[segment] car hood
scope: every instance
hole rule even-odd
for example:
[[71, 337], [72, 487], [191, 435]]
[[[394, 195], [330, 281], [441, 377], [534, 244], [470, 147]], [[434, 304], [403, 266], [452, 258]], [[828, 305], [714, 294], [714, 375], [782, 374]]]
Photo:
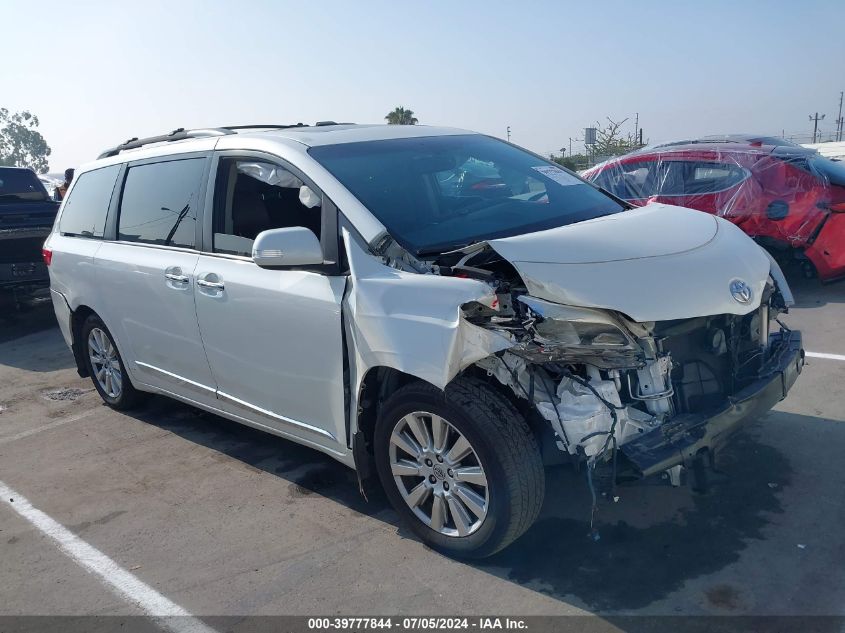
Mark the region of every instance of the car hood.
[[[652, 204], [605, 217], [543, 231], [488, 241], [490, 247], [514, 265], [532, 296], [563, 304], [616, 310], [639, 322], [668, 320], [727, 313], [745, 314], [757, 308], [770, 271], [770, 260], [762, 249], [731, 223], [706, 213], [664, 204]], [[730, 285], [737, 280], [745, 282], [753, 291], [749, 303], [739, 303], [732, 295]]]

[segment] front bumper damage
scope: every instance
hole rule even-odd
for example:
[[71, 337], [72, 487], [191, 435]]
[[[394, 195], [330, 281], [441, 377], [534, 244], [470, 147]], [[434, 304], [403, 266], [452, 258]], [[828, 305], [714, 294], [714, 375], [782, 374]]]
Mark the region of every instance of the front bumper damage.
[[734, 394], [718, 409], [707, 413], [679, 414], [652, 431], [625, 443], [619, 450], [634, 468], [638, 476], [644, 477], [664, 471], [679, 465], [690, 467], [706, 453], [711, 455], [747, 422], [766, 412], [786, 396], [802, 370], [804, 362], [801, 333], [797, 331], [787, 331], [771, 335], [769, 361], [761, 369], [759, 378]]

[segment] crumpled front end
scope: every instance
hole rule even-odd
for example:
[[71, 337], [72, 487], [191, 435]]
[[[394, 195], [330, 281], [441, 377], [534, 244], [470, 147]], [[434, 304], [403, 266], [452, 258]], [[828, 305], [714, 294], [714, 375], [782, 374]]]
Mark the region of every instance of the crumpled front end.
[[[549, 429], [556, 454], [591, 466], [625, 455], [631, 471], [639, 477], [687, 463], [714, 449], [743, 421], [768, 409], [787, 393], [803, 364], [800, 334], [789, 330], [778, 318], [793, 301], [779, 266], [737, 229], [722, 221], [707, 235], [681, 248], [671, 241], [660, 255], [650, 257], [640, 254], [657, 251], [652, 231], [630, 248], [625, 261], [600, 252], [598, 236], [592, 249], [575, 252], [593, 232], [641, 226], [650, 216], [677, 213], [672, 208], [631, 211], [617, 219], [477, 244], [424, 262], [415, 260], [394, 243], [386, 242], [374, 258], [346, 234], [353, 277], [345, 302], [354, 353], [352, 368], [355, 388], [371, 367], [391, 367], [443, 388], [462, 371], [479, 372], [511, 392], [515, 400]], [[689, 266], [711, 266], [698, 272], [707, 282], [697, 286], [675, 271]], [[579, 305], [566, 303], [573, 297], [558, 288], [578, 288]], [[705, 225], [714, 219], [692, 214], [691, 220]], [[594, 285], [582, 283], [585, 277], [597, 280]], [[614, 296], [620, 307], [607, 307]], [[669, 279], [669, 292], [659, 285]]]
[[526, 296], [518, 298], [525, 334], [516, 346], [480, 361], [476, 364], [530, 403], [554, 430], [555, 443], [561, 451], [591, 463], [613, 457], [617, 448], [625, 456], [632, 475], [645, 476], [680, 465], [690, 465], [693, 460], [718, 448], [741, 423], [768, 410], [787, 394], [804, 364], [800, 333], [788, 330], [777, 317], [787, 307], [772, 278], [759, 307], [746, 315], [719, 315], [642, 324], [630, 322], [621, 315], [595, 310], [565, 307]]
[[[791, 332], [778, 318], [794, 302], [781, 269], [771, 257], [728, 222], [689, 210], [656, 205], [589, 222], [490, 242], [491, 252], [470, 252], [454, 267], [474, 273], [482, 268], [507, 281], [512, 298], [508, 312], [473, 314], [465, 309], [466, 318], [478, 326], [506, 331], [517, 341], [511, 348], [476, 363], [497, 380], [530, 403], [554, 431], [555, 442], [560, 451], [591, 463], [616, 457], [619, 448], [637, 476], [689, 462], [690, 455], [712, 450], [743, 420], [766, 410], [786, 394], [804, 361], [799, 334]], [[706, 431], [709, 418], [721, 415], [717, 431]], [[774, 389], [763, 388], [779, 380], [782, 388], [773, 401]]]
[[[652, 322], [635, 322], [615, 311], [561, 305], [524, 294], [515, 297], [512, 320], [488, 315], [485, 327], [506, 329], [517, 341], [513, 347], [475, 363], [530, 404], [552, 429], [555, 444], [561, 452], [593, 469], [599, 462], [612, 461], [615, 481], [618, 455], [625, 456], [618, 467], [629, 477], [642, 477], [707, 458], [712, 459], [716, 450], [746, 421], [759, 416], [785, 397], [801, 370], [804, 359], [800, 333], [791, 331], [778, 319], [792, 299], [775, 263], [772, 276], [767, 279], [757, 307], [744, 314], [721, 314]], [[481, 326], [483, 318], [466, 316], [472, 322]]]

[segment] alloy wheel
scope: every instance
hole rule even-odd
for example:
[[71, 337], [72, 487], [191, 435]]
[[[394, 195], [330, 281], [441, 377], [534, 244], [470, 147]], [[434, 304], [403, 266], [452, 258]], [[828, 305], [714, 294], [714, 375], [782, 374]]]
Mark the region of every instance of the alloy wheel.
[[398, 421], [390, 437], [389, 454], [391, 471], [398, 489], [408, 506], [421, 521], [432, 529], [447, 536], [464, 537], [478, 530], [486, 518], [489, 506], [488, 482], [481, 462], [475, 450], [464, 435], [441, 416], [421, 411], [406, 414]]
[[109, 336], [102, 329], [94, 327], [90, 332], [88, 338], [88, 352], [95, 379], [105, 394], [112, 398], [116, 399], [120, 397], [122, 390], [123, 378], [117, 351]]

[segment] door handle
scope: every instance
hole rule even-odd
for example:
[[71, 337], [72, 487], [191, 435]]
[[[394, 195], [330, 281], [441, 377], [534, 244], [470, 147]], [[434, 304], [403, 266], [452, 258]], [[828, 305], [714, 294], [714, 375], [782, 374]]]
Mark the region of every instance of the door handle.
[[214, 273], [204, 273], [199, 275], [196, 282], [199, 287], [223, 292], [224, 288], [224, 284], [222, 278], [218, 275]]
[[178, 283], [187, 283], [191, 280], [189, 277], [183, 274], [181, 267], [177, 266], [170, 266], [165, 269], [164, 274], [165, 278], [170, 281]]
[[196, 282], [198, 286], [219, 290], [223, 290], [225, 285], [221, 282], [216, 282], [208, 281], [204, 279], [200, 279]]

